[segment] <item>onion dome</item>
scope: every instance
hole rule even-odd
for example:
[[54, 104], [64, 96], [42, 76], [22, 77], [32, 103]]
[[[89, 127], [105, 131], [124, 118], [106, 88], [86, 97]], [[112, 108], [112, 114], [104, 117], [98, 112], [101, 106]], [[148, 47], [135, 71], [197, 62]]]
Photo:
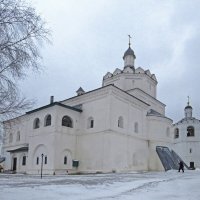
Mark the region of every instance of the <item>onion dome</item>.
[[192, 118], [192, 109], [193, 111], [192, 106], [188, 105], [190, 104], [189, 101], [189, 96], [188, 99], [187, 105], [184, 110], [185, 112], [185, 118]]
[[189, 105], [188, 105], [184, 108], [187, 109], [191, 109], [193, 108]]
[[124, 62], [124, 69], [128, 67], [133, 68], [131, 69], [135, 70], [134, 65], [135, 59], [136, 57], [133, 50], [132, 50], [130, 46], [131, 46], [131, 44], [130, 40], [131, 36], [129, 35], [128, 34], [129, 38], [129, 47], [124, 54], [123, 58]]
[[123, 58], [124, 60], [124, 68], [129, 67], [133, 69], [134, 70], [135, 70], [134, 65], [136, 56], [135, 56], [134, 52], [131, 48], [130, 45], [129, 47], [124, 54]]
[[133, 50], [132, 50], [130, 46], [129, 47], [124, 54], [123, 59], [125, 59], [125, 57], [129, 55], [134, 57], [135, 60], [136, 57]]

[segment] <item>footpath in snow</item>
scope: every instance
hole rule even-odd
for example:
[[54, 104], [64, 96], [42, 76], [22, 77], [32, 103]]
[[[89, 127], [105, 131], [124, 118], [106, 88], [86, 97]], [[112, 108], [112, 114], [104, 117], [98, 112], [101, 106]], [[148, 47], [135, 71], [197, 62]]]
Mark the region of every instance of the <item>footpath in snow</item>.
[[190, 171], [185, 171], [185, 173], [179, 173], [173, 170], [166, 172], [155, 172], [133, 173], [128, 173], [120, 174], [116, 173], [112, 174], [81, 175], [48, 176], [44, 176], [41, 180], [40, 176], [20, 175], [12, 175], [0, 174], [0, 200], [69, 200], [92, 200], [101, 199], [110, 200], [116, 199], [131, 200], [135, 199], [140, 200], [179, 200], [196, 200], [200, 199], [200, 170]]

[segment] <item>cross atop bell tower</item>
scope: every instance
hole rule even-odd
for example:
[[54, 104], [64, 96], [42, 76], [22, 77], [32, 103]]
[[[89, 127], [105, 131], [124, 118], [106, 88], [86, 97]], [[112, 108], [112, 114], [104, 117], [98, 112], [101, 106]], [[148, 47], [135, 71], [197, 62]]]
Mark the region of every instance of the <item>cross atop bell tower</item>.
[[190, 98], [191, 97], [187, 96], [188, 100], [187, 104], [189, 107], [189, 102]]
[[131, 44], [130, 42], [130, 39], [133, 38], [129, 35], [128, 34], [129, 40], [129, 48]]

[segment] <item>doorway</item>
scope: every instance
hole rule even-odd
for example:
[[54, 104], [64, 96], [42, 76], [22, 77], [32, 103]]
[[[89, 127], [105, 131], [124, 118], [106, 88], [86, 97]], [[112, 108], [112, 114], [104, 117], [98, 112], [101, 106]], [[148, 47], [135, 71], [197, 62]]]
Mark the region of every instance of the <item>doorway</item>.
[[17, 158], [15, 156], [13, 159], [13, 171], [16, 171], [17, 169]]
[[191, 169], [195, 169], [194, 164], [194, 162], [190, 162], [190, 167]]

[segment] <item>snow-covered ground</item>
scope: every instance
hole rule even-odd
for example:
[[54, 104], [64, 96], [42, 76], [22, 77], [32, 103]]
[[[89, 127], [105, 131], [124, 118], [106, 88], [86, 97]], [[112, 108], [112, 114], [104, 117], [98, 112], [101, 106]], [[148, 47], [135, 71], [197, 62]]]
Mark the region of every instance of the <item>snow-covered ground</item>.
[[184, 200], [200, 200], [200, 173], [199, 169], [194, 171], [185, 171], [185, 173], [178, 173], [177, 171], [159, 172], [130, 173], [118, 174], [117, 173], [111, 174], [83, 175], [48, 176], [44, 176], [41, 180], [39, 176], [21, 175], [10, 175], [0, 174], [0, 200], [95, 200], [102, 199], [111, 200], [115, 199], [132, 200], [136, 199], [139, 200], [175, 200], [179, 199]]

